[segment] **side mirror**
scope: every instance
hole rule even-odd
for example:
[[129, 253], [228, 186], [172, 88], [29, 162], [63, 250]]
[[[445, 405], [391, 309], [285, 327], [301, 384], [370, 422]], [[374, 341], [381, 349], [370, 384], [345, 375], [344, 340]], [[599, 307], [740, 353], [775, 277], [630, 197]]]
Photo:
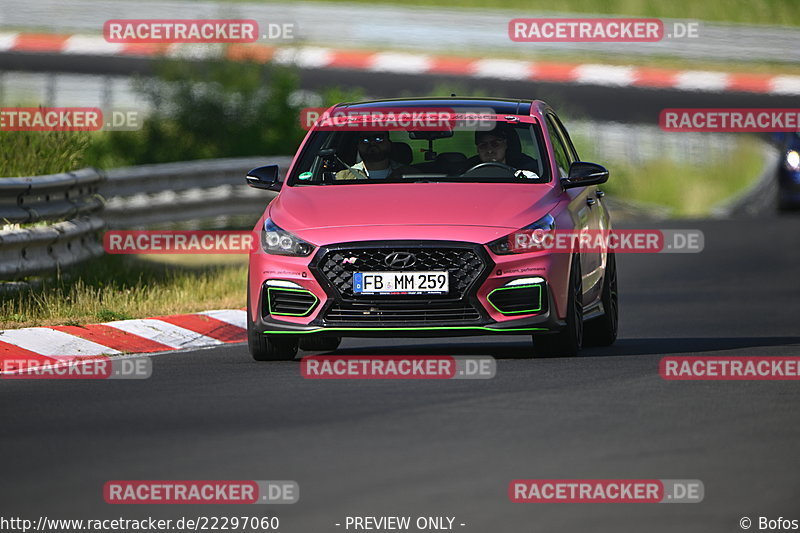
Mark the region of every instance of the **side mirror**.
[[249, 171], [246, 176], [247, 183], [250, 187], [274, 191], [278, 191], [281, 189], [282, 183], [278, 181], [279, 171], [279, 165], [269, 165], [267, 166], [258, 167]]
[[564, 188], [582, 187], [601, 184], [606, 182], [609, 177], [609, 171], [604, 167], [595, 163], [576, 161], [570, 165], [568, 177], [560, 181]]

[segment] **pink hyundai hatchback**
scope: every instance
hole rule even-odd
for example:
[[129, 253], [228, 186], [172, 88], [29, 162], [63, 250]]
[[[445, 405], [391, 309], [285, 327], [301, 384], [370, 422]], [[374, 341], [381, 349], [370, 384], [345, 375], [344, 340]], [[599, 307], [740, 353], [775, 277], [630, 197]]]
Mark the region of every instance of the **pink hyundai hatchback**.
[[[600, 185], [608, 180], [608, 170], [597, 164], [581, 162], [568, 134], [553, 110], [542, 101], [449, 98], [390, 100], [337, 105], [307, 135], [282, 182], [276, 165], [254, 168], [246, 178], [253, 187], [279, 192], [256, 226], [261, 246], [250, 254], [247, 295], [250, 354], [258, 361], [293, 359], [299, 348], [321, 351], [335, 350], [343, 337], [441, 337], [467, 335], [532, 335], [532, 356], [575, 356], [583, 344], [610, 345], [616, 340], [618, 317], [616, 266], [613, 253], [605, 250], [567, 252], [535, 246], [544, 231], [611, 229]], [[446, 109], [459, 120], [437, 126], [400, 113]]]

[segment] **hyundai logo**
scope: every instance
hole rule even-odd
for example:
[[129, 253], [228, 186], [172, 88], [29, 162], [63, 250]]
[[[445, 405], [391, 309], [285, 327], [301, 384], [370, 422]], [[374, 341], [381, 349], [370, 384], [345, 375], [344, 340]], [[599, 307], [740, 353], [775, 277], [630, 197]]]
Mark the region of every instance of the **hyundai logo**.
[[388, 267], [396, 269], [404, 269], [413, 266], [416, 262], [416, 258], [414, 254], [407, 252], [393, 252], [386, 255], [384, 262]]

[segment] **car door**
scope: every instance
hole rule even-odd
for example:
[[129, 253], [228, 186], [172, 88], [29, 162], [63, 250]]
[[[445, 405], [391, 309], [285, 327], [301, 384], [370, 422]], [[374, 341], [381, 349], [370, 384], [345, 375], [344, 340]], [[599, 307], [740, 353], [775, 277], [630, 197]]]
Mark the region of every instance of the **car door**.
[[[597, 235], [603, 224], [601, 215], [602, 209], [597, 203], [596, 186], [569, 189], [565, 192], [571, 196], [569, 207], [575, 221], [575, 229], [579, 231], [588, 230], [592, 236]], [[578, 155], [566, 131], [557, 116], [550, 111], [547, 115], [549, 133], [554, 150], [556, 162], [559, 169], [560, 177], [567, 177], [571, 163], [578, 160]], [[598, 249], [591, 249], [581, 252], [581, 263], [584, 297], [584, 304], [589, 304], [596, 300], [601, 291], [602, 269], [602, 251]]]

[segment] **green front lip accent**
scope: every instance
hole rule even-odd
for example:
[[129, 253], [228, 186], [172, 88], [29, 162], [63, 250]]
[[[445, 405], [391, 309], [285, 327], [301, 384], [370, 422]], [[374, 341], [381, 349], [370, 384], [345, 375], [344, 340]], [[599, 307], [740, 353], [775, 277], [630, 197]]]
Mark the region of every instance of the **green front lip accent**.
[[431, 331], [464, 330], [477, 330], [495, 333], [501, 333], [513, 331], [547, 331], [547, 328], [533, 327], [535, 328], [508, 328], [502, 329], [479, 326], [455, 326], [453, 327], [365, 327], [360, 328], [356, 327], [342, 327], [318, 328], [308, 331], [264, 331], [263, 334], [307, 334], [323, 332], [344, 331]]

